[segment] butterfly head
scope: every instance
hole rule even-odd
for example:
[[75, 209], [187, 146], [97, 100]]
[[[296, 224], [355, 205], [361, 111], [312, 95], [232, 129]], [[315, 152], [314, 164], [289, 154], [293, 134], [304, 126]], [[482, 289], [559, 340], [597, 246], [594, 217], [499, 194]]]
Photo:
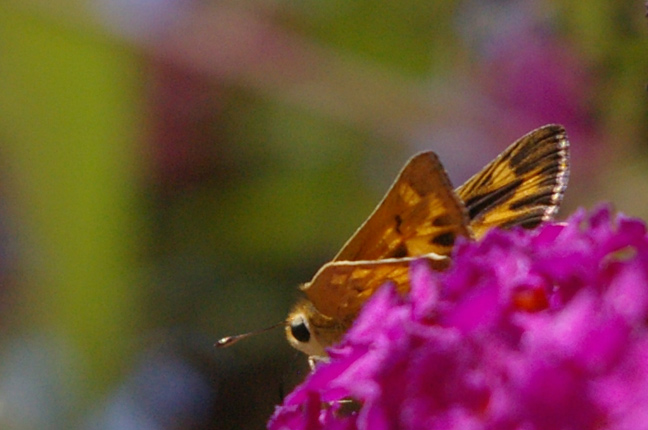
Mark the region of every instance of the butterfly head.
[[310, 301], [302, 300], [296, 304], [292, 311], [287, 318], [285, 327], [287, 339], [292, 346], [297, 349], [312, 357], [327, 357], [326, 348], [339, 341], [346, 328], [334, 320], [318, 312]]

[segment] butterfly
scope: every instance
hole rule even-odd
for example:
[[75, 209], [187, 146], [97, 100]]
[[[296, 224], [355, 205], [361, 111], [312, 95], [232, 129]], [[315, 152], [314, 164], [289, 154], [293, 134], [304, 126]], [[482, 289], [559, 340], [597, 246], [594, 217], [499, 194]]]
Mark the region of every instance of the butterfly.
[[434, 152], [422, 152], [408, 161], [380, 203], [333, 259], [319, 270], [311, 280], [300, 287], [306, 297], [296, 304], [285, 321], [286, 336], [291, 345], [314, 359], [326, 357], [326, 348], [338, 342], [351, 325], [366, 301], [381, 286], [389, 281], [402, 293], [409, 291], [409, 266], [412, 261], [422, 258], [435, 270], [442, 271], [448, 267], [454, 243], [460, 237], [478, 241], [489, 229], [515, 227], [533, 228], [542, 222], [553, 219], [562, 200], [569, 176], [569, 145], [564, 128], [559, 125], [546, 125], [530, 132], [516, 141], [466, 183], [454, 190], [446, 172]]

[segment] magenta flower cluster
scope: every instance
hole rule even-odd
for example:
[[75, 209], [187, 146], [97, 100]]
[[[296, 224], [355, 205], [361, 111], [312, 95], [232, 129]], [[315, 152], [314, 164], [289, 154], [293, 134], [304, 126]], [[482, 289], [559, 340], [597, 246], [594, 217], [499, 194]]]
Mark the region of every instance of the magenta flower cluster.
[[564, 224], [547, 224], [532, 231], [492, 231], [479, 243], [464, 242], [457, 245], [452, 267], [442, 274], [430, 271], [423, 259], [412, 265], [410, 296], [402, 297], [386, 284], [368, 303], [340, 345], [330, 350], [330, 362], [322, 363], [285, 400], [268, 423], [271, 430], [294, 429], [504, 429], [529, 430], [552, 429], [648, 429], [648, 239], [644, 222], [619, 215], [613, 218], [606, 207], [587, 214], [580, 210]]

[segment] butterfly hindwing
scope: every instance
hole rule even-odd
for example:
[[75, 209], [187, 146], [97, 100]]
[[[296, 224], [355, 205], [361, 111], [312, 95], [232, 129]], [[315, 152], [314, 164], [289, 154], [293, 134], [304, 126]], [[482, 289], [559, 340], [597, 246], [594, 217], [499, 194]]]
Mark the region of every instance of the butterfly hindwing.
[[541, 222], [553, 217], [561, 201], [568, 180], [568, 149], [569, 145], [564, 128], [558, 125], [547, 125], [531, 132], [516, 141], [487, 166], [456, 190], [466, 207], [470, 221], [470, 225], [476, 238], [482, 237], [488, 229], [495, 227], [508, 228], [518, 225], [527, 228], [533, 228]]
[[390, 258], [405, 258], [431, 253], [447, 256], [450, 252], [457, 236], [470, 237], [467, 214], [462, 203], [453, 190], [449, 178], [434, 152], [425, 152], [415, 156], [409, 160], [390, 189], [372, 214], [343, 247], [333, 261], [376, 260]]
[[450, 258], [434, 254], [430, 255], [407, 258], [388, 259], [373, 261], [334, 261], [325, 265], [319, 270], [310, 283], [306, 284], [302, 287], [307, 297], [319, 312], [337, 320], [343, 325], [349, 324], [355, 317], [366, 300], [380, 287], [388, 280], [393, 283], [397, 291], [403, 293], [409, 290], [409, 269], [411, 262], [424, 256], [432, 269], [439, 271], [449, 266]]

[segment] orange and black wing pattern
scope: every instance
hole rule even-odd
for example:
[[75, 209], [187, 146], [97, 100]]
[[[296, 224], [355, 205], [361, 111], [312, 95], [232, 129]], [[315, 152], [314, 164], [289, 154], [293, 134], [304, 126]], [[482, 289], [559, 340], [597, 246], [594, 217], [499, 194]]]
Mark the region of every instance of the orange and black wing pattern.
[[425, 152], [417, 155], [409, 160], [385, 196], [367, 220], [347, 242], [332, 261], [378, 260], [389, 258], [399, 258], [412, 257], [430, 253], [449, 255], [457, 236], [470, 237], [467, 214], [463, 204], [455, 193], [448, 177], [437, 157], [433, 152]]
[[506, 228], [517, 226], [532, 228], [542, 222], [553, 218], [557, 211], [567, 185], [569, 169], [569, 145], [564, 128], [559, 125], [547, 125], [531, 132], [516, 141], [494, 160], [455, 191], [464, 202], [470, 221], [470, 226], [476, 238], [480, 238], [490, 229], [495, 227]]
[[393, 282], [399, 291], [409, 290], [409, 265], [416, 258], [426, 256], [434, 269], [441, 270], [449, 264], [448, 258], [457, 236], [471, 237], [464, 205], [456, 195], [445, 171], [434, 153], [426, 152], [417, 155], [409, 160], [384, 198], [366, 221], [343, 247], [333, 261], [323, 266], [310, 282], [301, 287], [317, 310], [323, 314], [344, 321], [349, 321], [355, 316], [366, 299], [387, 281]]

